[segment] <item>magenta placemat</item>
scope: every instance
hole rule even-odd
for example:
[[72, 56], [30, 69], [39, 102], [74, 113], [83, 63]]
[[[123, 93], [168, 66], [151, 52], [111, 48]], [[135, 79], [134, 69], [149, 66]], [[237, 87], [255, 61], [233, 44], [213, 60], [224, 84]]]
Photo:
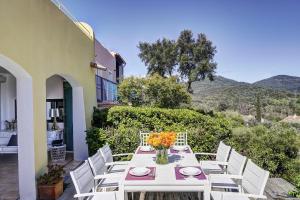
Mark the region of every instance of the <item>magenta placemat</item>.
[[[175, 167], [175, 172], [176, 180], [185, 180], [187, 177], [181, 174], [179, 171], [181, 168], [185, 168], [183, 167]], [[199, 180], [206, 180], [206, 177], [202, 169], [200, 168], [202, 167], [195, 167], [198, 168], [202, 171], [202, 173], [196, 176], [193, 176]]]
[[[170, 153], [178, 153], [179, 151], [178, 150], [174, 150], [172, 147], [170, 150]], [[188, 147], [188, 149], [183, 152], [187, 153], [191, 153], [190, 149]]]
[[[128, 172], [126, 177], [125, 180], [130, 180], [128, 181], [135, 180], [155, 180], [155, 172], [156, 168], [154, 167], [146, 167], [149, 168], [151, 171], [148, 175], [140, 177], [138, 176], [134, 176], [129, 173], [130, 170], [134, 168], [135, 167], [131, 167]], [[153, 175], [154, 172], [154, 177]]]
[[155, 150], [149, 151], [143, 151], [139, 149], [141, 148], [140, 146], [137, 152], [137, 154], [154, 154], [157, 152]]

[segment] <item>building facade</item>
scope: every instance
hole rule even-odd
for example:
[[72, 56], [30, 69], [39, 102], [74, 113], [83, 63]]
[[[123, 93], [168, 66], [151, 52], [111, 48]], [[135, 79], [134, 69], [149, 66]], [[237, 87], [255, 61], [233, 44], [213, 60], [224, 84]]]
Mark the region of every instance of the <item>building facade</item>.
[[[121, 80], [123, 69], [123, 64], [118, 65], [120, 61], [119, 55], [113, 54], [108, 51], [95, 39], [93, 31], [89, 25], [77, 21], [72, 18], [51, 0], [12, 0], [10, 1], [0, 1], [0, 83], [3, 79], [3, 84], [0, 88], [8, 90], [12, 93], [10, 99], [3, 97], [7, 103], [0, 106], [10, 105], [11, 109], [7, 112], [2, 109], [0, 113], [1, 127], [5, 127], [3, 120], [17, 122], [17, 128], [14, 132], [18, 139], [17, 151], [18, 155], [18, 164], [19, 194], [21, 200], [36, 200], [36, 177], [45, 172], [48, 161], [47, 131], [52, 124], [48, 122], [49, 110], [53, 105], [67, 113], [67, 117], [61, 122], [64, 128], [71, 125], [71, 129], [68, 140], [74, 151], [74, 160], [85, 160], [88, 155], [88, 149], [85, 140], [85, 130], [91, 126], [93, 107], [97, 106], [98, 101], [116, 101], [116, 84]], [[95, 61], [108, 69], [104, 71], [90, 67]], [[9, 90], [4, 84], [9, 84], [13, 89]], [[98, 76], [102, 78], [99, 85]]]
[[95, 40], [95, 62], [98, 67], [96, 70], [96, 85], [97, 91], [96, 91], [98, 106], [103, 107], [114, 105], [118, 103], [117, 94], [117, 85], [121, 82], [123, 78], [124, 68], [126, 63], [122, 57], [118, 53], [112, 52], [108, 50], [97, 40]]

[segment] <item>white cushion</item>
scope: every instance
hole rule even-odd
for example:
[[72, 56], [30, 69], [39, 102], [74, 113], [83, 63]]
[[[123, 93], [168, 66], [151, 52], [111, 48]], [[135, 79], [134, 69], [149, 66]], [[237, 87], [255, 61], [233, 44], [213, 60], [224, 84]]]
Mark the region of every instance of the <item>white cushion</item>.
[[0, 153], [5, 153], [3, 154], [7, 153], [5, 154], [12, 153], [18, 153], [18, 146], [1, 146], [0, 149]]
[[226, 192], [211, 192], [211, 194], [212, 200], [250, 200], [249, 198], [240, 196], [237, 192], [237, 194], [226, 194]]
[[0, 146], [7, 146], [8, 143], [10, 139], [10, 135], [9, 137], [0, 137]]

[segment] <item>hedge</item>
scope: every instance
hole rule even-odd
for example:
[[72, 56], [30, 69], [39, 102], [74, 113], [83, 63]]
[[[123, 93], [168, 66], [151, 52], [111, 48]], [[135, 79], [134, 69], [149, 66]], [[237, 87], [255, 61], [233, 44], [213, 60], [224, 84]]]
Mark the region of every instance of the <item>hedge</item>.
[[139, 143], [139, 132], [142, 131], [150, 132], [148, 131], [170, 130], [179, 132], [184, 131], [188, 132], [188, 141], [194, 151], [214, 151], [216, 148], [220, 140], [225, 140], [231, 137], [231, 122], [224, 117], [220, 116], [211, 117], [189, 109], [170, 109], [147, 107], [116, 106], [109, 109], [107, 117], [107, 122], [104, 124], [111, 124], [111, 126], [104, 127], [95, 132], [95, 129], [88, 130], [87, 139], [90, 154], [93, 154], [98, 148], [102, 146], [104, 140], [108, 141], [113, 146], [115, 153], [121, 153], [126, 151], [133, 152]]

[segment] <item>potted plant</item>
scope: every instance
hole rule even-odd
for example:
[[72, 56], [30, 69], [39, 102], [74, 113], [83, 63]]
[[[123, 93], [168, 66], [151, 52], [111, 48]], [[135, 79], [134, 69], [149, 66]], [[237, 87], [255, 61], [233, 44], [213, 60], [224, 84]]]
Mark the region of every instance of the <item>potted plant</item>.
[[168, 164], [168, 149], [175, 143], [176, 139], [176, 133], [174, 132], [162, 132], [158, 133], [151, 133], [148, 138], [147, 141], [147, 143], [153, 147], [155, 150], [156, 148], [156, 163], [159, 164]]
[[48, 168], [48, 172], [39, 177], [37, 181], [38, 185], [38, 191], [39, 199], [44, 200], [56, 200], [63, 192], [63, 172], [64, 174], [63, 166], [57, 165], [49, 165]]

